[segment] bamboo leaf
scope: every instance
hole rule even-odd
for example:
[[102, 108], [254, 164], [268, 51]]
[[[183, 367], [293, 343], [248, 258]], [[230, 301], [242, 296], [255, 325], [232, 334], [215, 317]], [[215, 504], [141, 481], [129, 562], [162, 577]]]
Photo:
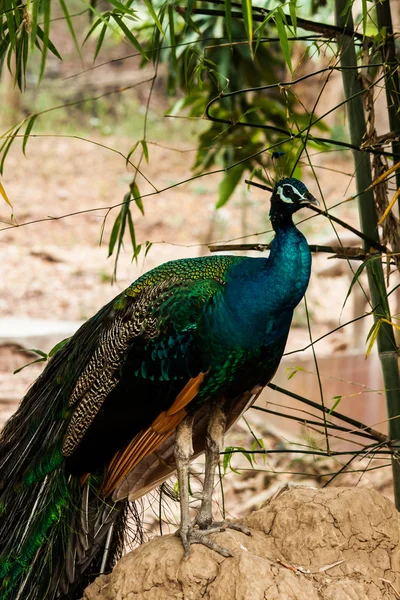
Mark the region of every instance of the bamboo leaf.
[[13, 370], [13, 374], [17, 374], [27, 367], [36, 363], [42, 362], [46, 362], [47, 358], [38, 358], [22, 366], [14, 371]]
[[[49, 38], [47, 41], [47, 46], [50, 51], [60, 60], [62, 60], [62, 56], [59, 53], [57, 49], [51, 41]], [[44, 36], [45, 36], [44, 32], [40, 26], [38, 24], [37, 29], [37, 36], [44, 44]], [[38, 44], [36, 45], [40, 48]]]
[[328, 414], [332, 414], [332, 413], [336, 408], [339, 404], [343, 398], [343, 396], [339, 395], [340, 396], [336, 396], [332, 397], [332, 400], [334, 400], [334, 403], [330, 409], [329, 408]]
[[219, 197], [216, 206], [217, 209], [222, 207], [229, 199], [236, 187], [244, 171], [245, 165], [241, 164], [229, 170], [227, 170], [219, 186]]
[[76, 49], [79, 57], [81, 58], [81, 53], [77, 38], [75, 32], [69, 12], [66, 4], [65, 0], [59, 0], [60, 5], [62, 9], [65, 19], [73, 40]]
[[131, 239], [132, 247], [134, 252], [135, 252], [136, 246], [136, 239], [134, 226], [132, 218], [131, 212], [129, 209], [128, 216], [128, 223], [129, 231]]
[[26, 146], [31, 132], [36, 119], [38, 116], [38, 114], [33, 114], [29, 119], [27, 126], [25, 130], [22, 146], [22, 150], [25, 156], [25, 154]]
[[99, 53], [103, 43], [108, 26], [105, 22], [102, 27], [100, 34], [97, 41], [93, 60], [95, 61]]
[[36, 40], [37, 32], [38, 21], [39, 1], [38, 3], [37, 1], [32, 3], [32, 13], [30, 22], [31, 32], [31, 49], [33, 49]]
[[129, 151], [126, 158], [126, 164], [129, 164], [129, 161], [133, 153], [134, 153], [140, 142], [140, 140], [136, 142]]
[[13, 50], [15, 50], [17, 41], [17, 38], [15, 26], [15, 20], [14, 11], [7, 11], [6, 14], [6, 18], [8, 29], [9, 34], [10, 44]]
[[186, 26], [188, 25], [191, 19], [191, 14], [193, 7], [195, 3], [195, 0], [188, 0], [185, 13], [185, 22]]
[[18, 127], [14, 129], [10, 135], [3, 144], [0, 149], [1, 156], [0, 165], [0, 174], [3, 174], [5, 160], [10, 148], [18, 133], [22, 126], [22, 122]]
[[232, 17], [231, 0], [225, 0], [225, 26], [228, 38], [231, 43], [232, 41]]
[[144, 156], [147, 163], [149, 163], [149, 158], [148, 147], [147, 143], [144, 139], [140, 141], [142, 146]]
[[107, 20], [103, 18], [98, 18], [92, 25], [89, 30], [84, 39], [83, 44], [85, 44], [88, 39], [100, 24], [102, 23], [107, 26]]
[[282, 52], [286, 63], [291, 73], [293, 74], [293, 70], [292, 66], [290, 49], [285, 26], [284, 23], [284, 16], [283, 11], [279, 8], [275, 13], [274, 17], [281, 46]]
[[[50, 17], [51, 13], [51, 0], [42, 0], [43, 20], [44, 25], [43, 30], [43, 36], [42, 43], [43, 41], [42, 56], [39, 77], [39, 83], [43, 76], [45, 68], [46, 62], [47, 53], [49, 46]], [[39, 34], [39, 25], [37, 30]]]
[[168, 15], [169, 31], [171, 46], [171, 60], [173, 69], [176, 74], [178, 70], [177, 58], [176, 53], [176, 47], [177, 43], [176, 41], [175, 30], [174, 11], [172, 5], [168, 3]]
[[233, 454], [234, 447], [233, 446], [229, 446], [225, 448], [223, 458], [223, 466], [224, 474], [226, 474], [226, 472], [229, 467], [234, 471], [230, 465]]
[[364, 38], [366, 36], [367, 28], [368, 15], [367, 0], [362, 0], [362, 24], [363, 34]]
[[9, 199], [1, 182], [0, 183], [0, 194], [8, 205], [12, 208], [12, 205]]
[[121, 211], [120, 211], [114, 223], [111, 234], [109, 244], [109, 249], [108, 258], [112, 255], [118, 236], [121, 224]]
[[293, 28], [295, 34], [297, 37], [297, 15], [296, 4], [296, 0], [291, 0], [289, 3], [289, 11]]
[[297, 367], [288, 367], [286, 370], [287, 376], [288, 374], [288, 380], [292, 379], [298, 372], [306, 372], [306, 370], [304, 368], [295, 366]]
[[49, 351], [48, 356], [50, 358], [52, 357], [60, 350], [66, 345], [71, 338], [69, 337], [64, 339], [59, 342]]
[[382, 224], [387, 217], [390, 212], [395, 204], [400, 195], [400, 187], [395, 193], [392, 199], [386, 208], [382, 216], [378, 222], [378, 225], [382, 225]]
[[113, 18], [127, 38], [131, 43], [140, 53], [143, 57], [148, 60], [148, 57], [136, 38], [127, 26], [119, 15], [112, 13]]
[[344, 308], [349, 297], [355, 284], [358, 280], [368, 263], [368, 260], [361, 263], [353, 277], [342, 306], [341, 313], [343, 312]]
[[377, 320], [372, 327], [367, 337], [367, 342], [369, 339], [369, 342], [366, 353], [366, 358], [369, 358], [368, 357], [371, 352], [378, 335], [382, 321], [381, 320]]
[[253, 49], [252, 45], [253, 37], [253, 33], [252, 10], [252, 4], [251, 0], [242, 0], [243, 22], [244, 20], [245, 29], [249, 45], [251, 55], [253, 55]]
[[166, 36], [158, 17], [154, 9], [150, 0], [144, 0], [145, 4], [151, 15], [156, 25], [156, 26], [163, 37], [165, 39]]
[[144, 207], [140, 192], [136, 182], [133, 182], [130, 187], [131, 191], [131, 193], [136, 204], [143, 216], [145, 215]]

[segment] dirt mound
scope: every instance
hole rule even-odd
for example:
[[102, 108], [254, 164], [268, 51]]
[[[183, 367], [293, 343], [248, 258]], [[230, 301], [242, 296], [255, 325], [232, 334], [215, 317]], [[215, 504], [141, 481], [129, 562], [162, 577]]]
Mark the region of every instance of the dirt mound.
[[198, 600], [323, 600], [393, 600], [400, 597], [400, 515], [390, 501], [372, 489], [333, 488], [321, 490], [297, 487], [286, 489], [274, 497], [260, 510], [254, 512], [242, 521], [252, 529], [252, 537], [231, 530], [213, 535], [213, 539], [230, 550], [235, 557], [226, 559], [203, 546], [193, 546], [190, 557], [184, 561], [182, 547], [178, 538], [172, 535], [156, 538], [123, 557], [110, 575], [99, 577], [86, 591], [84, 600]]

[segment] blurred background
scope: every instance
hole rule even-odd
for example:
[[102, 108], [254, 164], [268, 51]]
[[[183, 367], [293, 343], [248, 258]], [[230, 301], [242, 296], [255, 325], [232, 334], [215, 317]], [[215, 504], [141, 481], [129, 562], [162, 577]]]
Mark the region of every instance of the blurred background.
[[[269, 193], [246, 186], [244, 173], [226, 204], [219, 208], [224, 162], [218, 158], [208, 167], [206, 157], [199, 158], [199, 144], [207, 145], [209, 123], [192, 109], [196, 100], [183, 106], [186, 96], [171, 80], [170, 57], [145, 61], [127, 38], [107, 29], [98, 54], [100, 29], [88, 38], [79, 56], [64, 13], [58, 3], [52, 3], [51, 39], [62, 57], [62, 61], [49, 51], [42, 81], [37, 85], [41, 62], [39, 53], [30, 60], [23, 94], [14, 83], [13, 65], [2, 70], [0, 93], [0, 130], [2, 134], [26, 117], [40, 112], [23, 153], [24, 136], [17, 137], [8, 150], [1, 179], [13, 208], [0, 201], [0, 424], [14, 412], [20, 400], [45, 363], [38, 362], [14, 374], [15, 370], [40, 357], [28, 348], [46, 353], [142, 273], [167, 260], [209, 254], [209, 245], [220, 243], [268, 243], [273, 237], [268, 217]], [[376, 348], [366, 357], [366, 337], [372, 326], [371, 315], [351, 323], [371, 309], [363, 275], [344, 301], [360, 262], [332, 258], [332, 253], [315, 253], [307, 303], [297, 308], [286, 354], [273, 383], [291, 392], [337, 410], [382, 432], [387, 432], [385, 400]], [[279, 483], [290, 480], [323, 485], [348, 462], [349, 456], [319, 456], [318, 451], [326, 451], [326, 437], [320, 412], [268, 387], [257, 400], [257, 406], [272, 412], [250, 410], [225, 440], [228, 447], [240, 448], [264, 448], [287, 451], [250, 459], [240, 451], [225, 462], [224, 500], [229, 516], [239, 516], [260, 505]], [[316, 197], [322, 197], [334, 215], [358, 228], [358, 213], [355, 201], [343, 202], [355, 193], [353, 161], [349, 149], [314, 144], [309, 146], [309, 158], [298, 164], [298, 174]], [[323, 123], [325, 135], [345, 142], [349, 140], [340, 72], [332, 72], [328, 78], [318, 74], [295, 85], [295, 105], [313, 111], [324, 116]], [[335, 485], [372, 485], [392, 498], [390, 459], [368, 456], [354, 458], [350, 467], [333, 480]], [[301, 211], [297, 219], [310, 244], [337, 246], [337, 233], [344, 246], [361, 246], [357, 237], [337, 225], [334, 230], [328, 219]], [[115, 252], [108, 258], [114, 224], [134, 174], [143, 199], [131, 208], [135, 229], [135, 247], [125, 238], [115, 267]], [[331, 64], [333, 54], [329, 46], [299, 41], [291, 47], [295, 79], [313, 73]], [[68, 2], [79, 47], [94, 22], [80, 0]], [[384, 93], [376, 92], [375, 125], [378, 135], [389, 131]], [[335, 431], [329, 446], [337, 451], [358, 448]], [[269, 177], [275, 177], [291, 157], [266, 161]], [[314, 14], [319, 21], [333, 22], [332, 6], [322, 3]], [[290, 81], [292, 76], [284, 62], [276, 66], [275, 80]], [[145, 26], [138, 38], [151, 47]], [[113, 9], [106, 1], [95, 8], [101, 11]], [[392, 14], [399, 16], [399, 3], [393, 2]], [[396, 294], [392, 294], [394, 313], [398, 313]], [[320, 419], [319, 427], [305, 422]], [[292, 419], [272, 414], [284, 412]], [[139, 142], [146, 139], [146, 152]], [[300, 453], [305, 448], [316, 453]]]

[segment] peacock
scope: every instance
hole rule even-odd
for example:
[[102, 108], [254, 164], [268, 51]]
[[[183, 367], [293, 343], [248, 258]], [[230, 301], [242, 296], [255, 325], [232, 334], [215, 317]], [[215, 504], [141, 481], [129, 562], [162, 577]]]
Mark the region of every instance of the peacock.
[[[300, 180], [286, 177], [275, 184], [271, 197], [270, 217], [275, 235], [268, 258], [224, 255], [175, 260], [147, 272], [90, 319], [56, 353], [25, 396], [17, 412], [5, 425], [0, 441], [0, 600], [44, 600], [80, 598], [84, 587], [95, 576], [112, 568], [122, 551], [130, 504], [177, 471], [181, 513], [179, 534], [186, 555], [192, 543], [202, 543], [227, 556], [229, 552], [211, 540], [208, 533], [231, 526], [228, 522], [214, 523], [212, 512], [212, 495], [215, 471], [223, 445], [224, 434], [274, 375], [283, 354], [293, 314], [308, 285], [312, 258], [305, 238], [292, 222], [293, 213], [305, 206], [318, 203]], [[189, 462], [204, 451], [206, 458], [202, 501], [194, 522], [189, 519]]]

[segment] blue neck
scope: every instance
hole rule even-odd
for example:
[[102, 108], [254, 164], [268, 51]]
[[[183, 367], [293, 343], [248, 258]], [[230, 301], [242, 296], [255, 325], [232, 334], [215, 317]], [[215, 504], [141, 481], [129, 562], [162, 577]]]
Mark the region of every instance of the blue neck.
[[285, 227], [279, 228], [273, 241], [269, 257], [265, 259], [244, 258], [241, 262], [231, 268], [221, 308], [221, 327], [234, 343], [255, 348], [255, 344], [268, 345], [287, 335], [290, 327], [293, 311], [304, 295], [309, 281], [311, 266], [311, 256], [306, 239], [292, 223]]

